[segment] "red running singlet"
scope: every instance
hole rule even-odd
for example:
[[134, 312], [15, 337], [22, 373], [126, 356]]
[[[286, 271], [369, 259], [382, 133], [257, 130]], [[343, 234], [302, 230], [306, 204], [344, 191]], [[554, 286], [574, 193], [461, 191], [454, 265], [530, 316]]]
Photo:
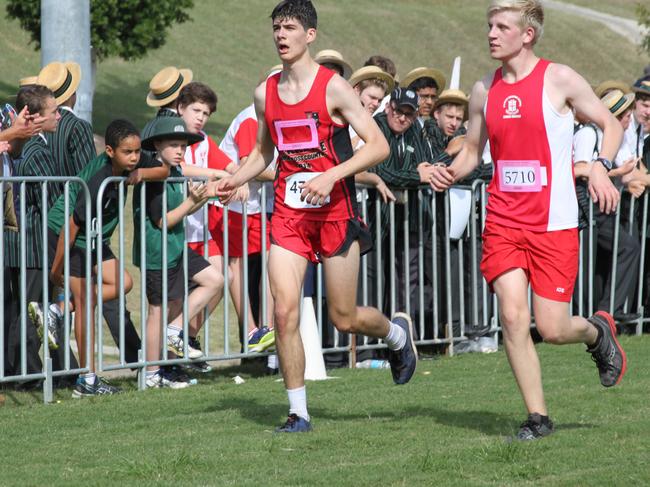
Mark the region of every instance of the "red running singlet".
[[574, 118], [572, 112], [561, 114], [554, 108], [544, 88], [544, 77], [550, 61], [541, 59], [530, 74], [516, 83], [503, 82], [501, 67], [495, 73], [493, 82], [489, 90], [485, 107], [485, 117], [491, 153], [495, 166], [494, 176], [488, 188], [487, 220], [508, 227], [542, 232], [575, 228], [578, 222], [578, 210], [572, 162], [572, 149]]
[[273, 141], [278, 151], [277, 168], [275, 188], [274, 215], [286, 218], [297, 218], [314, 221], [327, 221], [348, 220], [357, 216], [354, 176], [336, 182], [325, 204], [319, 207], [310, 205], [300, 201], [300, 184], [337, 165], [352, 157], [353, 153], [347, 124], [339, 125], [332, 120], [327, 109], [326, 96], [327, 85], [335, 72], [320, 66], [308, 95], [297, 104], [288, 104], [280, 99], [277, 88], [281, 73], [269, 77], [266, 84], [265, 119]]

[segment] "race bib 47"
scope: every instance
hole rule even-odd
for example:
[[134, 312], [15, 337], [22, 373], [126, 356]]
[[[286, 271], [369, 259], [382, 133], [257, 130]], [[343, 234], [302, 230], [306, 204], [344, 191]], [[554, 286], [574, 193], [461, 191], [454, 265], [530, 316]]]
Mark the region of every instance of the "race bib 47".
[[286, 178], [285, 193], [284, 203], [288, 206], [296, 209], [311, 208], [318, 208], [330, 203], [330, 196], [328, 195], [322, 205], [318, 204], [313, 205], [308, 203], [300, 198], [302, 191], [302, 185], [321, 174], [321, 172], [299, 172], [291, 175]]

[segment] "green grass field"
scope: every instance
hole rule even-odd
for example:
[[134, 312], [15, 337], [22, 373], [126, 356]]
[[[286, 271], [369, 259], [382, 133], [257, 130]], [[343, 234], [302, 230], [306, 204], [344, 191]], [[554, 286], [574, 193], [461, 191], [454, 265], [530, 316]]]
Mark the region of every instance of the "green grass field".
[[[56, 392], [60, 403], [45, 406], [29, 394], [7, 394], [5, 406], [0, 408], [2, 485], [203, 485], [226, 486], [322, 485], [326, 486], [515, 485], [647, 485], [650, 481], [647, 462], [650, 445], [650, 423], [647, 399], [650, 337], [623, 337], [629, 360], [629, 371], [621, 386], [607, 391], [599, 385], [596, 370], [582, 346], [537, 346], [543, 363], [547, 400], [558, 430], [555, 435], [533, 444], [507, 443], [525, 414], [504, 354], [462, 356], [422, 362], [410, 385], [402, 387], [393, 386], [387, 370], [330, 370], [339, 379], [309, 384], [309, 402], [315, 431], [300, 435], [276, 435], [271, 432], [286, 414], [286, 398], [282, 385], [269, 378], [254, 377], [254, 367], [221, 370], [197, 386], [181, 391], [157, 390], [136, 393], [133, 381], [122, 382], [129, 392], [119, 397], [77, 401], [69, 399], [69, 390]], [[231, 376], [241, 374], [247, 383], [235, 386]]]
[[[127, 62], [114, 58], [99, 63], [94, 118], [96, 132], [102, 134], [108, 122], [116, 117], [128, 117], [141, 127], [156, 112], [144, 104], [148, 83], [152, 75], [167, 64], [193, 68], [195, 79], [209, 83], [219, 94], [219, 109], [208, 126], [208, 132], [219, 140], [234, 116], [251, 102], [252, 91], [261, 74], [278, 61], [272, 42], [269, 15], [275, 1], [255, 0], [220, 2], [196, 0], [191, 22], [173, 27], [166, 46], [148, 54], [143, 60]], [[416, 66], [432, 65], [449, 73], [455, 55], [463, 57], [462, 88], [470, 90], [473, 82], [495, 67], [487, 52], [485, 10], [488, 0], [402, 0], [394, 2], [320, 0], [316, 3], [319, 13], [319, 33], [313, 49], [334, 48], [340, 50], [356, 69], [372, 54], [383, 54], [395, 59], [400, 77]], [[631, 81], [637, 78], [648, 61], [630, 42], [595, 23], [548, 9], [543, 41], [539, 44], [539, 53], [556, 61], [569, 64], [595, 85], [605, 79], [618, 78]], [[37, 73], [41, 54], [34, 51], [25, 32], [21, 31], [17, 22], [5, 20], [0, 31], [0, 42], [3, 47], [3, 68], [0, 72], [0, 100], [10, 99], [15, 93], [18, 79]], [[0, 13], [5, 11], [6, 0], [0, 0]], [[632, 0], [617, 0], [621, 4], [633, 4]], [[604, 7], [613, 2], [598, 2]]]

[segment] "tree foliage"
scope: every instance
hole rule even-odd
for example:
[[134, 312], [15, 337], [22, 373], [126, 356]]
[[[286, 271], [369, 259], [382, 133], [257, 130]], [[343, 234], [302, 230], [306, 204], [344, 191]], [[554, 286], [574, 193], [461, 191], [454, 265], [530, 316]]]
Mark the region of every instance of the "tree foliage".
[[[158, 48], [164, 45], [167, 35], [166, 31], [173, 23], [181, 23], [191, 20], [188, 12], [194, 5], [194, 0], [90, 0], [91, 16], [91, 42], [98, 60], [113, 56], [118, 56], [126, 60], [142, 58], [148, 50]], [[40, 15], [40, 0], [8, 0], [6, 9], [8, 17], [19, 21], [21, 27], [29, 33], [36, 49], [40, 49], [41, 22]]]
[[638, 2], [637, 7], [637, 11], [638, 21], [640, 25], [646, 29], [645, 34], [641, 42], [641, 47], [643, 51], [650, 55], [650, 8]]

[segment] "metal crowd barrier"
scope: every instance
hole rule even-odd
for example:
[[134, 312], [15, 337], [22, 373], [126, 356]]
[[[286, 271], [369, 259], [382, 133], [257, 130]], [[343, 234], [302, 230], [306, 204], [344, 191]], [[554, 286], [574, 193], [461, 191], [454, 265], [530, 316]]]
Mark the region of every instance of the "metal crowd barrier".
[[[481, 235], [485, 220], [486, 189], [484, 181], [476, 181], [470, 186], [457, 186], [471, 192], [473, 202], [468, 224], [462, 238], [455, 240], [448, 237], [450, 225], [450, 198], [448, 192], [438, 196], [427, 187], [409, 190], [394, 189], [399, 201], [384, 204], [377, 193], [368, 188], [359, 188], [360, 213], [365, 222], [374, 221], [374, 250], [361, 258], [358, 305], [375, 305], [389, 316], [400, 310], [412, 316], [416, 325], [419, 345], [442, 345], [453, 355], [455, 344], [466, 338], [470, 327], [496, 337], [500, 329], [496, 301], [479, 271]], [[129, 369], [143, 371], [149, 365], [185, 364], [191, 361], [187, 358], [169, 358], [166, 347], [167, 307], [167, 220], [163, 218], [162, 262], [163, 266], [163, 323], [161, 346], [161, 360], [148, 362], [146, 356], [146, 239], [141, 237], [141, 257], [139, 314], [141, 347], [137, 361], [127, 361], [125, 355], [125, 323], [126, 299], [123, 276], [128, 256], [125, 250], [127, 226], [139, 225], [144, 238], [145, 211], [138, 222], [126, 221], [124, 211], [127, 193], [126, 178], [109, 177], [101, 185], [96, 203], [91, 201], [88, 189], [80, 178], [0, 178], [0, 185], [20, 183], [20, 200], [25, 201], [25, 184], [38, 183], [42, 185], [42, 202], [47, 201], [47, 183], [63, 183], [67, 215], [69, 208], [69, 183], [81, 184], [86, 202], [86, 234], [97, 242], [97, 279], [96, 364], [98, 372]], [[248, 259], [248, 223], [245, 203], [243, 209], [243, 286], [242, 351], [233, 350], [231, 344], [232, 335], [229, 284], [228, 218], [231, 210], [224, 208], [224, 292], [219, 316], [205, 317], [202, 329], [204, 361], [217, 361], [265, 355], [249, 352], [247, 342], [249, 290]], [[102, 305], [102, 198], [107, 186], [117, 184], [120, 203], [116, 248], [112, 248], [119, 262], [119, 337], [116, 344], [119, 350], [117, 358], [106, 353]], [[27, 302], [21, 302], [21, 373], [8, 376], [4, 371], [5, 334], [0, 332], [0, 383], [42, 378], [45, 402], [52, 400], [52, 381], [54, 377], [79, 374], [88, 368], [70, 368], [69, 255], [65, 252], [65, 323], [61, 346], [65, 352], [63, 368], [54, 372], [46, 339], [41, 346], [43, 370], [37, 373], [26, 373]], [[323, 286], [323, 268], [319, 263], [315, 272], [315, 309], [319, 332], [324, 336], [327, 327], [331, 328], [332, 340], [323, 346], [323, 353], [353, 353], [386, 347], [381, 341], [364, 338], [361, 344], [343, 337], [325, 321], [326, 298]], [[587, 293], [587, 306], [577, 302], [579, 315], [588, 316], [594, 312], [593, 280], [595, 263], [594, 252], [594, 224], [592, 211], [589, 228], [580, 233], [580, 269], [576, 284], [580, 297]], [[636, 323], [636, 333], [640, 334], [647, 318], [643, 318], [644, 259], [646, 233], [645, 224], [641, 230], [641, 257], [636, 303], [628, 302], [625, 308], [635, 310], [642, 315]], [[266, 252], [262, 251], [260, 316], [267, 317], [268, 305], [266, 291], [268, 277]], [[189, 337], [188, 320], [187, 245], [184, 245], [183, 258], [186, 281], [183, 302], [183, 334]], [[266, 189], [263, 185], [261, 195], [262, 223], [261, 248], [266, 249]], [[611, 275], [616, 276], [617, 250], [621, 211], [619, 206], [616, 215], [615, 237]], [[42, 216], [44, 252], [43, 265], [47, 270], [47, 204]], [[21, 259], [25, 263], [25, 208], [21, 204]], [[49, 272], [43, 272], [43, 306], [46, 312], [49, 299], [48, 286]], [[200, 210], [204, 225], [205, 258], [208, 252], [207, 205]], [[163, 215], [167, 213], [166, 192], [168, 183], [185, 183], [189, 178], [168, 178], [164, 186]], [[643, 223], [647, 221], [648, 193], [641, 199]], [[26, 265], [20, 268], [21, 296], [25, 295]], [[630, 209], [628, 232], [634, 232], [634, 200]], [[96, 226], [90, 223], [90, 203], [97, 207]], [[91, 253], [86, 250], [86, 277], [91, 275]], [[141, 207], [145, 209], [147, 184], [143, 183], [144, 190], [139, 194]], [[610, 307], [613, 311], [616, 290], [612, 276]], [[138, 383], [140, 390], [145, 388], [145, 374], [140, 372]], [[221, 344], [213, 338], [220, 326], [223, 332]], [[5, 329], [3, 304], [0, 303], [1, 330]], [[89, 333], [90, 312], [88, 308], [85, 318], [87, 337]], [[583, 258], [583, 245], [589, 245], [587, 263]], [[0, 242], [0, 258], [4, 259], [4, 237]], [[69, 242], [69, 227], [66, 219], [66, 249]], [[85, 291], [90, 295], [90, 278]], [[585, 284], [584, 267], [588, 270]]]

